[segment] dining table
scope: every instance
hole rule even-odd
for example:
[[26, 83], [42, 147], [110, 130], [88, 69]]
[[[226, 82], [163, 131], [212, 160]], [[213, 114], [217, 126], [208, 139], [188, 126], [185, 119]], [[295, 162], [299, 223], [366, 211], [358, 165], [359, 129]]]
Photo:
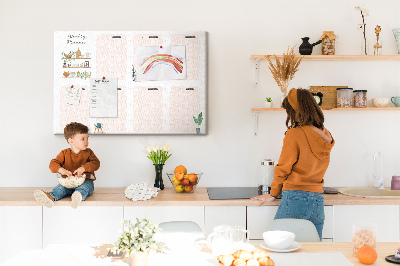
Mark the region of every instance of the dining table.
[[[127, 255], [122, 258], [112, 258], [107, 256], [109, 249], [113, 246], [110, 244], [88, 245], [64, 244], [53, 244], [48, 246], [41, 250], [24, 250], [6, 261], [2, 266], [30, 265], [51, 266], [55, 265], [60, 266], [66, 265], [87, 266], [92, 265], [100, 266], [104, 265], [117, 266], [121, 266], [130, 265], [130, 259]], [[344, 256], [348, 265], [364, 265], [354, 256], [351, 242], [303, 242], [298, 250], [288, 253], [277, 253], [266, 250], [260, 245], [262, 241], [251, 243], [252, 248], [266, 251], [272, 259], [278, 255], [282, 258], [299, 254], [310, 256], [317, 255], [328, 255], [333, 253]], [[148, 266], [163, 265], [172, 265], [176, 266], [183, 265], [193, 265], [216, 266], [220, 265], [216, 257], [212, 255], [210, 250], [204, 242], [197, 247], [196, 251], [191, 251], [188, 249], [162, 254], [158, 253], [150, 253]], [[396, 249], [400, 246], [400, 242], [377, 242], [376, 249], [378, 257], [373, 266], [396, 265], [386, 261], [385, 257], [389, 255], [394, 255]], [[323, 261], [318, 265], [326, 265]], [[275, 261], [276, 266], [282, 265]], [[331, 260], [329, 265], [335, 265]], [[302, 264], [295, 264], [297, 266]]]

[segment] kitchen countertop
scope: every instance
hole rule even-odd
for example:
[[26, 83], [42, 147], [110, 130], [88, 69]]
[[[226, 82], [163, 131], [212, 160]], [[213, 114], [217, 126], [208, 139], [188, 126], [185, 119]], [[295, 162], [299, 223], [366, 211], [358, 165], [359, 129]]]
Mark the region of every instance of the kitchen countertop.
[[[80, 206], [257, 206], [259, 202], [244, 199], [230, 200], [209, 200], [206, 188], [202, 187], [197, 187], [194, 193], [176, 193], [174, 189], [170, 187], [166, 188], [162, 191], [160, 191], [158, 196], [146, 201], [139, 201], [135, 202], [130, 200], [125, 197], [124, 192], [125, 188], [105, 188], [97, 187], [92, 195], [82, 202]], [[33, 192], [37, 189], [41, 189], [45, 191], [51, 191], [52, 188], [24, 187], [0, 187], [0, 206], [42, 206], [33, 198]], [[324, 205], [400, 205], [400, 199], [368, 198], [356, 197], [339, 194], [324, 194]], [[66, 197], [61, 200], [56, 202], [55, 206], [70, 206], [70, 197]], [[263, 204], [263, 206], [278, 206], [280, 203], [280, 199], [273, 202]]]

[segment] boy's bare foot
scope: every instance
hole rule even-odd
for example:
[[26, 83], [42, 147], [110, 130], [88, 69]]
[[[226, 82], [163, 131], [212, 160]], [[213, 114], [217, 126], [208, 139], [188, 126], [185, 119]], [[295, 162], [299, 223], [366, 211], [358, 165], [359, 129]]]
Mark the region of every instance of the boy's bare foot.
[[77, 209], [79, 205], [82, 201], [82, 194], [78, 191], [76, 191], [72, 194], [71, 199], [71, 206], [72, 208]]
[[43, 190], [37, 190], [34, 192], [34, 196], [37, 201], [42, 204], [48, 208], [50, 208], [54, 206], [54, 200], [50, 193], [42, 191]]

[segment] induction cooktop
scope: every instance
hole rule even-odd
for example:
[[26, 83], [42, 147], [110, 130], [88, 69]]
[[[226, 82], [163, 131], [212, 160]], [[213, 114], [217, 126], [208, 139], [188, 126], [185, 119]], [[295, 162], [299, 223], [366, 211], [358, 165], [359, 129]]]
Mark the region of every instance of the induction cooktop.
[[219, 187], [217, 188], [207, 188], [208, 195], [210, 200], [219, 200], [238, 199], [249, 199], [253, 197], [258, 196], [258, 188], [256, 187]]

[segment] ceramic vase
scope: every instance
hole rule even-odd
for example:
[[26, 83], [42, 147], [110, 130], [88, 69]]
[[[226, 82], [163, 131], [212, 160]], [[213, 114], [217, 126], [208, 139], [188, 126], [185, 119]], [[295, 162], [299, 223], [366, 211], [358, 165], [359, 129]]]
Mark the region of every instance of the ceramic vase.
[[164, 186], [162, 176], [163, 164], [154, 164], [155, 168], [156, 175], [155, 180], [154, 187], [160, 188], [162, 191], [164, 188]]
[[398, 50], [398, 54], [400, 54], [400, 28], [394, 28], [396, 29], [392, 29], [392, 31], [396, 40]]
[[147, 266], [148, 262], [149, 251], [145, 251], [143, 252], [131, 253], [130, 257], [131, 261], [131, 265], [134, 266]]
[[362, 39], [361, 37], [361, 55], [368, 55], [370, 54], [369, 47], [369, 43], [367, 39], [363, 37]]
[[273, 102], [271, 102], [265, 101], [265, 107], [268, 108], [273, 108]]

